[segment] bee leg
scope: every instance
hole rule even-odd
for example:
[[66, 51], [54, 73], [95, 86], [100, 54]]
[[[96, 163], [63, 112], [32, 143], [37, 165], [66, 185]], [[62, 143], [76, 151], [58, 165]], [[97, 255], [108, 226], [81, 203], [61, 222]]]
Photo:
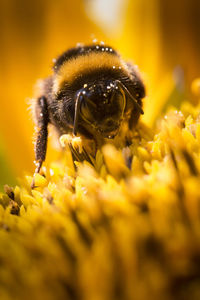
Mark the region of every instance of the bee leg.
[[42, 96], [43, 97], [38, 98], [36, 106], [36, 120], [38, 128], [37, 131], [37, 135], [35, 145], [35, 162], [36, 168], [33, 176], [33, 180], [31, 185], [31, 189], [35, 187], [35, 174], [39, 173], [43, 162], [45, 160], [46, 154], [47, 145], [48, 129], [48, 125], [49, 119], [48, 112], [47, 101], [46, 97]]

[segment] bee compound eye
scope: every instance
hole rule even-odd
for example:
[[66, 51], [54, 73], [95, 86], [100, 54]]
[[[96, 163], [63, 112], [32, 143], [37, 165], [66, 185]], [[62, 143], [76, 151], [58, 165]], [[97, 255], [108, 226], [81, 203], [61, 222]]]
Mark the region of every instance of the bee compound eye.
[[81, 103], [80, 112], [80, 113], [84, 120], [89, 121], [87, 122], [93, 123], [94, 121], [93, 113], [93, 109], [90, 107], [86, 101], [84, 101]]

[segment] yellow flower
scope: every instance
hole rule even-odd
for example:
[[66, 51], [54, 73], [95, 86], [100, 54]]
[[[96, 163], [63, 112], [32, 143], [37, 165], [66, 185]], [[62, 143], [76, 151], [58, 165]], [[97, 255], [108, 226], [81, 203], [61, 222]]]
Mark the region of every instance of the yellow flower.
[[[93, 166], [87, 162], [77, 163], [75, 170], [67, 147], [62, 159], [52, 162], [42, 169], [42, 175], [35, 176], [35, 190], [31, 189], [32, 176], [26, 176], [19, 186], [13, 188], [6, 186], [5, 193], [0, 196], [0, 255], [1, 267], [0, 271], [1, 299], [62, 299], [164, 299], [171, 299], [175, 297], [180, 300], [183, 294], [186, 299], [197, 299], [200, 292], [199, 278], [200, 224], [199, 206], [200, 202], [199, 182], [200, 178], [200, 165], [199, 161], [200, 145], [199, 106], [194, 107], [186, 101], [179, 110], [172, 108], [158, 121], [156, 127], [151, 130], [141, 122], [137, 126], [135, 135], [130, 146], [124, 150], [108, 144], [98, 151]], [[129, 169], [125, 163], [132, 158], [132, 163]], [[67, 137], [63, 137], [63, 143]]]
[[[7, 158], [14, 171], [20, 176], [19, 185], [11, 187], [5, 184], [4, 193], [0, 193], [0, 300], [69, 299], [99, 300], [132, 299], [140, 300], [153, 299], [200, 299], [200, 188], [200, 165], [199, 78], [192, 83], [194, 98], [184, 102], [183, 89], [184, 81], [182, 69], [188, 71], [184, 73], [186, 80], [185, 86], [189, 86], [191, 78], [199, 76], [199, 67], [198, 52], [194, 45], [199, 46], [199, 18], [191, 18], [191, 13], [195, 7], [193, 1], [183, 1], [181, 6], [173, 1], [143, 0], [126, 1], [125, 17], [115, 31], [106, 30], [104, 33], [86, 17], [85, 8], [82, 0], [66, 1], [3, 1], [0, 5], [1, 29], [2, 33], [1, 60], [3, 73], [0, 78], [2, 83], [1, 92], [0, 128]], [[147, 95], [144, 105], [145, 114], [138, 124], [130, 146], [125, 148], [119, 142], [104, 145], [89, 162], [73, 162], [68, 146], [62, 154], [48, 150], [48, 157], [40, 173], [35, 176], [35, 189], [31, 189], [32, 176], [26, 172], [33, 171], [32, 120], [27, 115], [27, 105], [24, 99], [32, 96], [32, 86], [37, 78], [48, 76], [51, 59], [78, 42], [91, 42], [91, 32], [100, 40], [106, 40], [122, 53], [123, 57], [133, 59], [142, 71], [147, 89]], [[0, 161], [4, 162], [2, 166], [0, 181], [6, 180], [5, 162], [0, 152]], [[71, 141], [78, 151], [82, 152], [81, 141], [78, 139]], [[62, 136], [61, 141], [65, 144], [69, 137]], [[26, 170], [25, 175], [20, 175]]]

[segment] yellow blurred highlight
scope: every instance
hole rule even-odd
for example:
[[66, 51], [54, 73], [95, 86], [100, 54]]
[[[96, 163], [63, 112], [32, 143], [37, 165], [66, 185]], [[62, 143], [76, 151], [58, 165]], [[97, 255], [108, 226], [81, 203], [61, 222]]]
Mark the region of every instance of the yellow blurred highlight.
[[172, 77], [171, 73], [163, 73], [163, 77], [160, 83], [157, 87], [151, 88], [150, 87], [149, 95], [147, 90], [147, 95], [145, 99], [144, 100], [144, 109], [145, 113], [141, 118], [144, 122], [150, 126], [154, 125], [155, 119], [159, 116], [162, 111], [163, 107], [166, 103], [166, 99], [170, 99], [169, 98], [173, 91], [175, 87], [174, 86], [174, 81]]

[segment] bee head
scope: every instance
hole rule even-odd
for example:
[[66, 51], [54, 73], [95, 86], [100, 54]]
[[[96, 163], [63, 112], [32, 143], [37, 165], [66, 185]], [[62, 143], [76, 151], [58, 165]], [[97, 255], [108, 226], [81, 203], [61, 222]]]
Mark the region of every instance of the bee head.
[[78, 123], [81, 118], [85, 123], [87, 127], [89, 125], [92, 131], [100, 133], [103, 137], [112, 138], [116, 135], [120, 127], [121, 121], [123, 120], [126, 101], [125, 95], [116, 82], [107, 82], [107, 84], [99, 84], [93, 85], [89, 87], [85, 85], [83, 89], [79, 90], [77, 95], [76, 102], [75, 110], [74, 127], [74, 133], [76, 134]]

